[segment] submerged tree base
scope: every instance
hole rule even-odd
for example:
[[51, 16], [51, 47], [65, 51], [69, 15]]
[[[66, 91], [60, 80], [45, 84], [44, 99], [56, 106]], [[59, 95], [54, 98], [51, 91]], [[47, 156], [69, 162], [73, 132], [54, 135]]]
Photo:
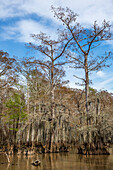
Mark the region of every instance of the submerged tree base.
[[105, 147], [102, 143], [100, 146], [97, 144], [96, 145], [92, 144], [86, 144], [86, 143], [83, 145], [78, 147], [78, 154], [87, 155], [110, 155], [109, 151], [107, 150], [106, 145]]
[[41, 143], [37, 145], [36, 148], [39, 153], [55, 153], [64, 152], [68, 152], [69, 151], [69, 147], [68, 144], [62, 143], [54, 143], [51, 145], [51, 149], [48, 148], [50, 148], [48, 144], [46, 145], [42, 145]]
[[60, 142], [61, 143], [57, 142], [59, 143], [52, 143], [51, 148], [50, 148], [48, 143], [46, 144], [45, 145], [40, 142], [37, 144], [33, 144], [32, 146], [32, 143], [26, 143], [18, 145], [18, 144], [16, 145], [15, 143], [14, 147], [12, 144], [11, 146], [9, 145], [3, 146], [7, 149], [4, 149], [4, 151], [7, 150], [7, 155], [11, 155], [10, 153], [12, 153], [12, 155], [16, 152], [17, 152], [17, 155], [27, 155], [25, 156], [30, 155], [34, 155], [36, 153], [53, 153], [68, 152], [69, 150], [69, 144]]

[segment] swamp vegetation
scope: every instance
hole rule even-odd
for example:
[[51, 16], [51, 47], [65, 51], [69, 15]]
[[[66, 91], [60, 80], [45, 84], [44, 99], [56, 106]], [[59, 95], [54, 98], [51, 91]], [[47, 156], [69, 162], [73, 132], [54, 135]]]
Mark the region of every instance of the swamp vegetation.
[[[62, 22], [65, 27], [64, 30], [58, 30], [58, 39], [54, 40], [50, 37], [43, 33], [31, 36], [37, 42], [27, 44], [27, 48], [39, 52], [36, 57], [23, 58], [21, 61], [15, 58], [10, 58], [7, 52], [0, 50], [0, 147], [0, 151], [10, 155], [15, 152], [19, 155], [31, 155], [37, 152], [40, 153], [50, 153], [69, 152], [74, 145], [77, 149], [77, 153], [85, 155], [109, 155], [108, 146], [113, 143], [113, 123], [112, 119], [113, 109], [113, 94], [109, 93], [105, 90], [99, 91], [90, 87], [90, 78], [89, 76], [92, 71], [97, 71], [105, 67], [109, 67], [106, 61], [112, 59], [112, 52], [108, 51], [101, 56], [93, 55], [92, 50], [97, 48], [101, 42], [112, 39], [112, 34], [110, 31], [110, 26], [108, 22], [104, 21], [101, 26], [98, 26], [96, 21], [94, 24], [92, 29], [86, 29], [80, 26], [80, 24], [76, 22], [77, 14], [76, 14], [68, 8], [64, 9], [51, 7], [55, 16]], [[80, 80], [79, 84], [84, 85], [84, 90], [68, 87], [68, 82], [64, 80], [65, 72], [64, 68], [67, 63], [67, 67], [71, 67], [75, 68], [74, 76]], [[83, 78], [76, 76], [76, 69], [82, 69], [84, 73]]]

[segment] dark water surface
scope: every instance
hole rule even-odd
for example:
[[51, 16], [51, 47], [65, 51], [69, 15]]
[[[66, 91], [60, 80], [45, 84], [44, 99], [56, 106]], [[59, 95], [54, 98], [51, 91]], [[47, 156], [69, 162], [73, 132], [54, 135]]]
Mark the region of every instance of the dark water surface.
[[[38, 154], [31, 156], [18, 155], [10, 156], [10, 158], [11, 164], [7, 164], [7, 160], [5, 155], [0, 155], [0, 170], [113, 170], [113, 149], [111, 149], [111, 155], [107, 156], [88, 156], [78, 155], [73, 151], [72, 151], [68, 153], [64, 153], [48, 154]], [[40, 166], [34, 167], [31, 163], [37, 159], [39, 159], [41, 162]], [[3, 163], [5, 164], [2, 164]]]

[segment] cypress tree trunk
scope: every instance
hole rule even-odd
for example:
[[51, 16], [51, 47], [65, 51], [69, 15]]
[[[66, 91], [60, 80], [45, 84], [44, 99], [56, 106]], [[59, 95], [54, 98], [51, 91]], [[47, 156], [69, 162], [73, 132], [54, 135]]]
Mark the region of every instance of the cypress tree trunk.
[[85, 55], [85, 59], [84, 63], [85, 69], [85, 93], [86, 107], [86, 112], [87, 116], [86, 114], [87, 118], [87, 127], [88, 125], [88, 102], [89, 88], [89, 77], [88, 70], [88, 66], [87, 61], [88, 63], [87, 59], [88, 61], [88, 57], [89, 56]]
[[53, 141], [54, 130], [53, 123], [54, 125], [55, 112], [54, 114], [55, 110], [54, 95], [54, 65], [53, 54], [53, 50], [51, 46], [51, 55], [52, 59], [51, 72], [51, 115], [50, 130], [50, 137], [49, 141], [50, 139], [49, 144], [49, 151], [52, 152], [52, 151], [53, 146], [52, 148]]

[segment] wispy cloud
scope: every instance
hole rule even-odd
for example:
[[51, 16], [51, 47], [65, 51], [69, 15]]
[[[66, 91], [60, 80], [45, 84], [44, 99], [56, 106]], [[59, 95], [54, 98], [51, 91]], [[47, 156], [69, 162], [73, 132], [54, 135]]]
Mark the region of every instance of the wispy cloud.
[[6, 40], [7, 39], [14, 39], [16, 41], [29, 43], [27, 42], [30, 42], [34, 40], [31, 38], [31, 34], [36, 34], [41, 32], [39, 31], [46, 33], [48, 34], [46, 35], [50, 35], [51, 32], [51, 37], [55, 37], [56, 35], [54, 29], [51, 28], [51, 27], [44, 25], [41, 24], [41, 23], [34, 21], [36, 20], [28, 19], [24, 19], [26, 20], [22, 20], [15, 23], [15, 25], [4, 27], [3, 26], [4, 33], [1, 34], [2, 38]]
[[[113, 5], [113, 1], [111, 0], [84, 0], [71, 0], [71, 4], [69, 0], [62, 1], [60, 0], [9, 0], [5, 0], [0, 3], [0, 19], [5, 20], [9, 18], [12, 18], [21, 17], [21, 21], [15, 21], [13, 25], [8, 24], [10, 25], [4, 29], [4, 32], [5, 38], [10, 39], [14, 39], [25, 42], [30, 38], [29, 34], [32, 33], [38, 33], [41, 31], [46, 32], [49, 34], [53, 34], [51, 33], [55, 31], [56, 27], [60, 25], [59, 24], [58, 20], [54, 17], [52, 12], [51, 11], [51, 5], [53, 5], [56, 7], [60, 6], [65, 7], [67, 6], [79, 14], [79, 15], [78, 19], [80, 23], [86, 26], [92, 25], [95, 20], [97, 20], [99, 24], [100, 23], [105, 19], [110, 21], [113, 22], [113, 11], [112, 9]], [[31, 14], [35, 14], [37, 17], [41, 17], [41, 21], [36, 21], [32, 19], [27, 19]], [[44, 25], [44, 20], [50, 20], [52, 24], [52, 25], [48, 26], [48, 27]], [[23, 17], [28, 17], [24, 20]], [[49, 22], [45, 24], [49, 25]]]
[[[93, 1], [87, 0], [71, 0], [71, 4], [69, 0], [62, 1], [58, 0], [9, 0], [5, 0], [0, 3], [0, 19], [6, 20], [6, 19], [10, 18], [21, 17], [27, 17], [29, 18], [29, 15], [34, 14], [38, 16], [36, 17], [41, 17], [41, 21], [31, 21], [29, 19], [23, 20], [23, 18], [20, 19], [22, 20], [18, 22], [14, 21], [16, 22], [8, 27], [6, 26], [5, 32], [7, 36], [4, 37], [15, 39], [15, 35], [17, 34], [18, 35], [18, 39], [17, 40], [25, 42], [29, 37], [28, 33], [39, 33], [39, 31], [43, 31], [48, 33], [51, 34], [51, 29], [53, 33], [54, 27], [55, 25], [57, 28], [57, 24], [59, 24], [58, 20], [54, 17], [52, 12], [51, 11], [51, 5], [53, 5], [56, 7], [60, 6], [64, 7], [68, 6], [69, 7], [74, 11], [78, 13], [79, 15], [78, 19], [81, 24], [90, 25], [96, 20], [100, 23], [105, 19], [110, 21], [113, 22], [113, 11], [112, 9], [113, 5], [113, 1], [111, 0], [91, 0]], [[42, 21], [50, 19], [52, 24], [51, 26], [47, 28]], [[20, 23], [21, 24], [23, 25], [21, 27]], [[20, 39], [19, 37], [20, 34]]]
[[104, 71], [100, 71], [96, 73], [94, 73], [94, 75], [92, 77], [93, 83], [93, 87], [97, 89], [98, 90], [103, 90], [101, 89], [106, 90], [110, 91], [108, 92], [113, 92], [113, 79], [112, 70], [112, 66], [110, 69], [106, 69], [106, 71], [102, 72]]
[[113, 83], [113, 77], [111, 78], [109, 78], [103, 81], [96, 83], [98, 82], [94, 83], [94, 86], [92, 86], [98, 90], [108, 90], [109, 92], [113, 92], [113, 85], [112, 87]]
[[[110, 70], [99, 71], [94, 73], [90, 75], [90, 79], [91, 79], [93, 83], [89, 85], [95, 89], [100, 90], [108, 90], [109, 92], [113, 92], [113, 81], [112, 68], [110, 68]], [[69, 84], [70, 87], [73, 88], [83, 89], [85, 87], [83, 86], [76, 85], [76, 83], [80, 83], [80, 84], [83, 82], [73, 76], [74, 75], [78, 76], [79, 77], [84, 78], [84, 71], [82, 70], [76, 70], [72, 68], [66, 67], [63, 68], [66, 70], [66, 79], [68, 79], [70, 81]]]
[[1, 12], [0, 18], [3, 18], [12, 17], [24, 15], [34, 13], [38, 15], [46, 17], [51, 18], [53, 19], [53, 15], [51, 13], [51, 5], [53, 5], [57, 7], [60, 6], [64, 7], [68, 6], [69, 7], [80, 15], [80, 18], [81, 22], [86, 23], [92, 23], [92, 21], [97, 20], [100, 22], [101, 21], [104, 19], [110, 20], [113, 21], [112, 14], [113, 16], [113, 11], [112, 9], [113, 5], [113, 1], [111, 0], [83, 0], [71, 0], [71, 4], [69, 0], [62, 1], [58, 0], [18, 0], [5, 0], [0, 3], [0, 14]]
[[13, 18], [18, 16], [22, 16], [26, 14], [26, 11], [21, 8], [23, 3], [26, 1], [22, 0], [10, 0], [12, 1], [8, 0], [4, 0], [6, 1], [1, 1], [0, 4], [0, 18], [2, 19]]

